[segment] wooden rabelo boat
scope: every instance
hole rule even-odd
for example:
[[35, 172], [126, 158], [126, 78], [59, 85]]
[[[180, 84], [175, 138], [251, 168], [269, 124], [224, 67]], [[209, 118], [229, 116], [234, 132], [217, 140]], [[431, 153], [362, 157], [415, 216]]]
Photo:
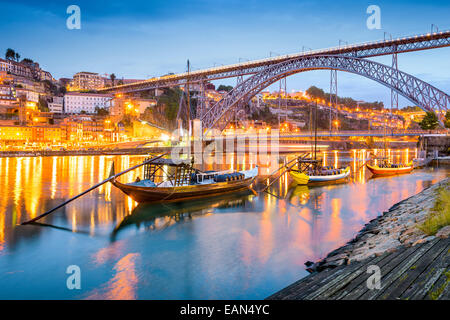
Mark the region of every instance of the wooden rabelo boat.
[[411, 161], [407, 164], [395, 163], [391, 163], [387, 161], [380, 161], [380, 163], [375, 165], [372, 165], [368, 163], [366, 165], [373, 175], [377, 176], [381, 176], [394, 175], [410, 173], [413, 169], [414, 168], [413, 161]]
[[290, 175], [298, 185], [317, 184], [326, 184], [333, 183], [342, 182], [347, 179], [350, 174], [350, 167], [340, 168], [335, 168], [328, 166], [321, 166], [319, 160], [309, 159], [298, 159], [298, 163], [296, 168], [294, 167], [289, 171]]
[[[229, 171], [209, 171], [203, 172], [193, 167], [192, 163], [184, 162], [176, 163], [170, 159], [161, 158], [153, 162], [144, 165], [144, 176], [141, 181], [138, 177], [135, 182], [127, 183], [120, 182], [116, 179], [112, 179], [111, 183], [134, 200], [140, 203], [159, 202], [174, 202], [215, 196], [233, 192], [241, 191], [249, 188], [257, 176], [258, 172], [258, 167], [248, 170], [231, 172]], [[164, 172], [163, 176], [159, 175]], [[157, 180], [162, 177], [160, 181]]]
[[350, 174], [350, 167], [340, 168], [336, 168], [329, 166], [322, 166], [320, 162], [317, 158], [317, 121], [318, 117], [317, 112], [318, 108], [317, 101], [315, 105], [314, 126], [314, 157], [309, 158], [305, 156], [297, 158], [297, 165], [289, 170], [289, 174], [298, 185], [307, 185], [311, 184], [315, 185], [339, 183], [347, 179]]

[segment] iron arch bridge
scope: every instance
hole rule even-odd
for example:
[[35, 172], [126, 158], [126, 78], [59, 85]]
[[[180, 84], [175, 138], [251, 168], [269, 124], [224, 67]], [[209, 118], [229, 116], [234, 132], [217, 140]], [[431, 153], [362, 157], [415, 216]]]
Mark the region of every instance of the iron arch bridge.
[[[450, 96], [444, 92], [429, 84], [413, 76], [385, 65], [365, 59], [339, 55], [321, 55], [295, 58], [273, 65], [268, 66], [258, 73], [250, 77], [238, 85], [205, 113], [201, 119], [203, 128], [206, 134], [213, 128], [223, 130], [231, 119], [235, 110], [244, 107], [250, 100], [254, 96], [265, 88], [283, 78], [297, 73], [315, 70], [335, 70], [353, 73], [373, 80], [395, 91], [406, 98], [426, 112], [430, 111], [435, 112], [441, 117], [447, 111], [450, 104]], [[442, 117], [439, 122], [442, 126]]]

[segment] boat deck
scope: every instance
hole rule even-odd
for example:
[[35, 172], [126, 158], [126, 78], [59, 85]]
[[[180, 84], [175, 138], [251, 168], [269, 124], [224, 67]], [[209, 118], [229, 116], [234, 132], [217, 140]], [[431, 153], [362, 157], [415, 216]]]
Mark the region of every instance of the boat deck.
[[[376, 257], [372, 257], [362, 261], [312, 274], [298, 281], [267, 298], [271, 300], [390, 300], [398, 299], [411, 300], [446, 300], [450, 299], [450, 238], [444, 239], [437, 239], [408, 248], [403, 247], [391, 253], [386, 253]], [[381, 289], [368, 289], [367, 280], [374, 274], [367, 272], [369, 266], [376, 265], [381, 269]]]

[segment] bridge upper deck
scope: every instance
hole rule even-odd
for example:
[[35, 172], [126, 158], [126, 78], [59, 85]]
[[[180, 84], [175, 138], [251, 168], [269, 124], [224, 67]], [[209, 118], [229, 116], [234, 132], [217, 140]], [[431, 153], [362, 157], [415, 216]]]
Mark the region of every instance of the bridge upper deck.
[[216, 67], [184, 73], [152, 78], [144, 81], [107, 88], [98, 90], [102, 92], [129, 92], [145, 90], [162, 87], [167, 87], [184, 84], [188, 80], [191, 82], [197, 82], [207, 80], [214, 80], [252, 74], [259, 72], [265, 66], [279, 63], [294, 58], [322, 55], [342, 55], [362, 58], [424, 50], [450, 46], [450, 31], [439, 32], [385, 40], [342, 46], [291, 54], [284, 55], [263, 59]]

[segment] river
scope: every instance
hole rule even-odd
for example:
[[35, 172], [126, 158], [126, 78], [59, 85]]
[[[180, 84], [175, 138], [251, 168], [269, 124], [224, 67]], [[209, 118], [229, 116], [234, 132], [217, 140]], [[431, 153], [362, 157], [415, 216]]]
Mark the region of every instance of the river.
[[[353, 172], [349, 183], [317, 187], [295, 186], [286, 174], [270, 189], [272, 194], [262, 193], [255, 195], [249, 192], [198, 201], [167, 205], [139, 205], [108, 183], [42, 220], [40, 225], [18, 226], [19, 223], [42, 213], [107, 177], [111, 163], [115, 162], [116, 170], [124, 169], [143, 160], [143, 156], [81, 156], [0, 158], [0, 299], [262, 299], [307, 275], [304, 264], [308, 260], [315, 261], [350, 240], [366, 223], [399, 201], [419, 192], [450, 174], [448, 169], [430, 167], [416, 170], [407, 175], [372, 179], [365, 168], [358, 169], [365, 161], [365, 150], [353, 150], [348, 152], [328, 151], [321, 154], [328, 165], [350, 164]], [[68, 276], [66, 272], [69, 265], [79, 266], [81, 273], [81, 290], [68, 290], [66, 283]], [[398, 150], [389, 155], [395, 158], [404, 160], [413, 156], [415, 150]], [[133, 172], [120, 179], [131, 182], [140, 172]], [[250, 155], [242, 167], [251, 167], [255, 163]], [[269, 170], [261, 166], [260, 171]]]

